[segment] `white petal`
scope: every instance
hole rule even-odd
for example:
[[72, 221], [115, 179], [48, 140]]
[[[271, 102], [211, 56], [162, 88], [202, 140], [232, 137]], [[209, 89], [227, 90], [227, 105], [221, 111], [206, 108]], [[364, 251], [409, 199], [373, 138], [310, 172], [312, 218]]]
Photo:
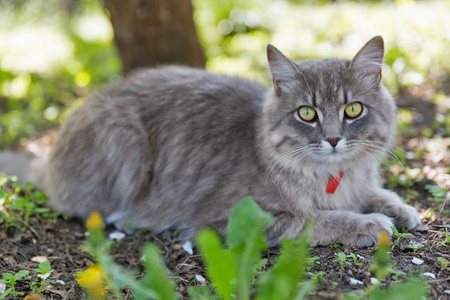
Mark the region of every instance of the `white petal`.
[[117, 231], [115, 232], [113, 232], [109, 234], [109, 239], [112, 240], [119, 240], [123, 239], [126, 235], [124, 233]]
[[436, 278], [435, 274], [428, 272], [426, 272], [421, 275], [423, 275], [429, 277], [433, 279], [437, 279]]
[[188, 242], [185, 242], [182, 246], [185, 251], [189, 254], [191, 255], [193, 254], [193, 250], [192, 245], [190, 241], [186, 241]]
[[412, 262], [413, 264], [420, 265], [424, 263], [424, 261], [418, 258], [414, 257], [412, 260]]
[[376, 279], [377, 278], [372, 277], [370, 278], [371, 284], [377, 285], [381, 283]]
[[196, 275], [195, 277], [198, 282], [202, 283], [206, 282], [206, 279], [201, 275]]
[[5, 292], [6, 288], [6, 284], [2, 283], [0, 283], [0, 294], [3, 294]]
[[364, 283], [356, 279], [352, 278], [350, 278], [350, 283], [353, 285], [360, 284], [364, 284]]

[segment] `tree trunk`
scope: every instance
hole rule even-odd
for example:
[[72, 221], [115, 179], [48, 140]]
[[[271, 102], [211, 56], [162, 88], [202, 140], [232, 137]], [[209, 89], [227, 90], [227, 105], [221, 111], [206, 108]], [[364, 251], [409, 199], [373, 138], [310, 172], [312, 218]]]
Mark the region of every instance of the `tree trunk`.
[[204, 68], [204, 58], [194, 25], [192, 4], [190, 0], [104, 0], [105, 7], [109, 10], [112, 24], [114, 30], [116, 43], [121, 57], [123, 68], [125, 74], [133, 69], [141, 67], [153, 67], [159, 65], [169, 64], [186, 65], [195, 67]]

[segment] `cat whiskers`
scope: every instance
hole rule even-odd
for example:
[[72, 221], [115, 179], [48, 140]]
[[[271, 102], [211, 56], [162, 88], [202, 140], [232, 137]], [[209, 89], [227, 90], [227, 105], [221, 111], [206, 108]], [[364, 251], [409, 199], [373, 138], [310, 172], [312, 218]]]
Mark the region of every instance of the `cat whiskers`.
[[[369, 143], [374, 143], [384, 147], [386, 146], [386, 142], [376, 141], [372, 141]], [[403, 152], [407, 152], [405, 150], [400, 147], [394, 145], [392, 146], [393, 145], [389, 146], [392, 147]]]
[[[268, 169], [265, 174], [263, 181], [263, 185], [265, 184], [268, 176], [272, 172], [276, 165], [282, 166], [281, 167], [279, 174], [281, 174], [287, 166], [292, 165], [292, 162], [297, 163], [301, 162], [307, 156], [307, 152], [312, 150], [317, 149], [318, 145], [312, 144], [304, 146], [297, 148], [295, 148], [289, 152], [286, 153], [281, 156], [277, 156], [273, 157]], [[286, 162], [282, 161], [292, 156], [294, 157]]]
[[[376, 158], [381, 159], [382, 155], [386, 154], [390, 157], [397, 161], [402, 168], [404, 168], [403, 164], [402, 163], [398, 157], [391, 151], [385, 147], [372, 144], [374, 143], [373, 141], [369, 142], [358, 141], [354, 141], [354, 142], [348, 144], [349, 149], [354, 148], [368, 151], [368, 155], [369, 154]], [[377, 142], [381, 145], [383, 143], [379, 142]], [[377, 154], [381, 155], [379, 156], [381, 157], [377, 157]], [[370, 153], [373, 152], [375, 153]]]
[[[294, 156], [292, 160], [291, 161], [295, 163], [299, 163], [308, 155], [306, 155], [308, 151], [315, 149], [317, 149], [318, 145], [313, 144], [309, 144], [311, 145], [304, 146], [300, 148], [296, 149], [293, 150], [295, 151], [290, 152], [288, 156]], [[286, 163], [281, 169], [279, 173], [280, 176], [282, 172], [283, 172], [287, 166], [292, 164]], [[293, 172], [292, 168], [291, 170], [291, 174]]]

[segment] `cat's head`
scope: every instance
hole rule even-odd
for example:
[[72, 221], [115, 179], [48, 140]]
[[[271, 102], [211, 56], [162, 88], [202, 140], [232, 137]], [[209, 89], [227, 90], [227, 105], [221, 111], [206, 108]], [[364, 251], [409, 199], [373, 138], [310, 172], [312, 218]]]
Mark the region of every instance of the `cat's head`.
[[267, 127], [265, 140], [269, 142], [271, 148], [281, 160], [289, 164], [307, 162], [331, 165], [338, 165], [378, 160], [384, 156], [392, 141], [396, 107], [394, 101], [381, 81], [381, 73], [384, 50], [383, 38], [377, 36], [368, 41], [352, 60], [336, 59], [327, 59], [295, 63], [270, 44], [267, 48], [268, 60], [273, 79], [273, 94], [267, 99], [264, 109], [264, 119]]

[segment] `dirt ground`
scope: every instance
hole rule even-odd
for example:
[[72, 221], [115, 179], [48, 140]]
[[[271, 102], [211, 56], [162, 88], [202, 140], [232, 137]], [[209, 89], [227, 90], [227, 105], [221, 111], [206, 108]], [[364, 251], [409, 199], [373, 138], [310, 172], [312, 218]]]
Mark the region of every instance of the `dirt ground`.
[[[445, 269], [438, 260], [439, 256], [450, 262], [450, 242], [445, 245], [440, 243], [446, 238], [445, 228], [450, 228], [449, 202], [437, 202], [429, 199], [432, 195], [424, 188], [428, 184], [436, 183], [445, 188], [450, 183], [448, 171], [450, 138], [432, 139], [416, 136], [400, 136], [396, 145], [406, 150], [407, 166], [423, 170], [425, 174], [421, 180], [414, 182], [411, 187], [398, 186], [394, 189], [401, 195], [410, 195], [411, 190], [419, 192], [411, 197], [410, 203], [420, 211], [424, 223], [428, 224], [429, 230], [425, 232], [416, 232], [411, 236], [402, 238], [401, 242], [392, 246], [392, 261], [394, 269], [428, 283], [431, 299], [450, 299], [450, 265]], [[80, 220], [66, 220], [57, 217], [52, 224], [43, 224], [39, 219], [30, 225], [32, 229], [25, 232], [13, 231], [5, 232], [4, 226], [0, 224], [0, 274], [6, 272], [15, 273], [21, 270], [29, 270], [31, 274], [39, 264], [31, 259], [37, 256], [45, 256], [50, 262], [55, 271], [49, 279], [55, 281], [42, 293], [42, 297], [48, 299], [81, 299], [84, 295], [82, 290], [77, 284], [73, 274], [85, 269], [93, 263], [91, 257], [82, 251], [81, 246], [85, 238], [85, 228]], [[318, 257], [309, 270], [307, 277], [315, 276], [321, 278], [315, 291], [309, 294], [310, 298], [329, 299], [339, 299], [343, 292], [363, 290], [369, 285], [374, 274], [368, 271], [376, 248], [351, 248], [338, 246], [310, 248], [310, 257]], [[140, 250], [146, 242], [156, 243], [160, 248], [166, 264], [178, 285], [178, 291], [183, 299], [187, 299], [187, 287], [198, 284], [204, 284], [195, 279], [197, 274], [206, 277], [204, 267], [196, 248], [193, 255], [188, 254], [182, 247], [183, 242], [175, 239], [170, 231], [157, 235], [141, 230], [138, 234], [129, 234], [113, 245], [111, 252], [116, 261], [127, 268], [142, 270]], [[409, 92], [398, 100], [399, 106], [413, 111], [414, 115], [413, 128], [419, 131], [431, 126], [438, 107]], [[339, 251], [349, 255], [354, 254], [357, 259], [355, 263], [341, 264], [335, 260]], [[385, 178], [393, 174], [402, 175], [405, 171], [397, 167], [387, 166], [383, 168]], [[270, 266], [276, 258], [280, 248], [273, 248], [265, 253]], [[29, 294], [29, 285], [24, 281], [18, 281], [17, 290]], [[381, 286], [388, 286], [394, 280], [391, 275]], [[416, 251], [407, 246], [420, 244], [424, 246]], [[414, 257], [422, 260], [423, 264], [413, 264]], [[132, 295], [129, 291], [125, 291], [125, 299], [131, 299]], [[407, 277], [400, 272], [397, 281]], [[107, 228], [106, 234], [113, 232], [115, 228]]]

